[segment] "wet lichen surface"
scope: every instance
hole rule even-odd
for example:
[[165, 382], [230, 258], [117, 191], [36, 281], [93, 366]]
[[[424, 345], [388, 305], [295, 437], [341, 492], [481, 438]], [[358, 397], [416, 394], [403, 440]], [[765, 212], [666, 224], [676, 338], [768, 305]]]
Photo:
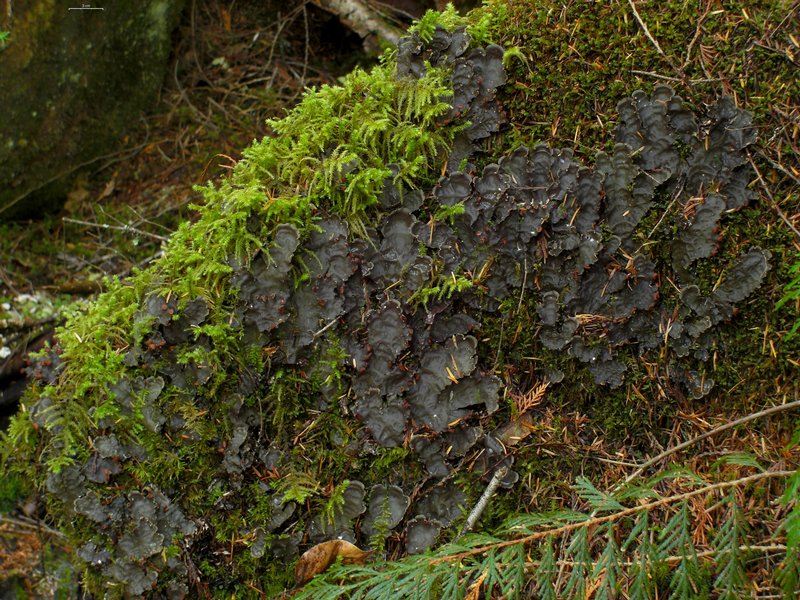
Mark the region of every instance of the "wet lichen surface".
[[[791, 345], [763, 359], [764, 321], [784, 272], [789, 237], [758, 223], [765, 211], [752, 187], [756, 129], [752, 116], [727, 97], [697, 109], [664, 84], [635, 92], [618, 80], [602, 92], [616, 107], [590, 144], [606, 150], [593, 155], [574, 138], [580, 153], [535, 144], [541, 137], [519, 113], [536, 73], [504, 69], [504, 47], [514, 43], [531, 53], [536, 43], [515, 33], [520, 6], [486, 8], [467, 23], [449, 13], [428, 18], [372, 73], [356, 72], [339, 87], [310, 93], [287, 118], [272, 124], [279, 135], [251, 145], [229, 181], [206, 189], [199, 222], [180, 228], [157, 265], [112, 288], [59, 332], [59, 345], [40, 356], [31, 369], [36, 382], [9, 431], [10, 472], [33, 481], [47, 499], [48, 511], [74, 544], [88, 589], [117, 596], [202, 594], [274, 595], [292, 584], [291, 569], [302, 549], [339, 536], [390, 557], [418, 553], [453, 536], [494, 472], [508, 466], [502, 485], [511, 490], [486, 513], [487, 527], [526, 504], [532, 478], [575, 475], [581, 458], [566, 453], [544, 465], [536, 445], [504, 438], [500, 433], [526, 409], [519, 396], [538, 382], [548, 385], [550, 407], [571, 403], [603, 433], [646, 455], [653, 443], [636, 438], [694, 402], [731, 402], [731, 407], [759, 401], [742, 388], [791, 375]], [[530, 17], [547, 23], [554, 13], [543, 8]], [[534, 502], [557, 505], [558, 483], [549, 496]], [[500, 136], [504, 110], [514, 131]], [[784, 314], [773, 316], [775, 330], [786, 329]], [[509, 38], [490, 31], [507, 22]], [[606, 14], [601, 23], [624, 25]]]
[[[800, 87], [792, 37], [797, 38], [797, 24], [791, 4], [776, 2], [711, 2], [699, 7], [677, 2], [662, 6], [637, 4], [640, 16], [664, 52], [663, 56], [647, 38], [626, 3], [609, 3], [587, 12], [579, 3], [538, 3], [534, 11], [526, 2], [511, 2], [499, 9], [503, 16], [502, 44], [524, 47], [528, 62], [511, 61], [510, 84], [501, 89], [499, 96], [514, 128], [500, 140], [500, 148], [507, 151], [520, 141], [535, 140], [573, 148], [579, 156], [591, 157], [596, 147], [611, 151], [619, 98], [640, 89], [649, 90], [666, 81], [692, 107], [709, 105], [725, 94], [734, 99], [736, 105], [751, 112], [759, 134], [758, 144], [747, 153], [759, 170], [758, 178], [750, 174], [748, 188], [761, 195], [758, 202], [726, 216], [726, 225], [712, 256], [698, 261], [694, 269], [699, 287], [707, 292], [719, 284], [720, 274], [730, 267], [729, 257], [754, 243], [771, 250], [773, 267], [760, 292], [752, 296], [734, 322], [720, 325], [719, 341], [712, 354], [716, 389], [728, 397], [721, 401], [712, 393], [712, 402], [726, 403], [731, 411], [751, 411], [763, 401], [765, 384], [775, 396], [792, 398], [798, 391], [792, 382], [798, 366], [790, 360], [799, 352], [796, 338], [783, 340], [781, 334], [792, 327], [792, 314], [773, 310], [797, 253], [797, 242], [792, 232], [769, 207], [770, 200], [758, 180], [762, 174], [783, 208], [791, 217], [800, 201], [795, 182], [780, 163], [797, 166], [798, 129], [788, 124], [796, 113]], [[624, 395], [587, 392], [582, 385], [571, 386], [562, 398], [577, 409], [611, 424], [631, 412], [637, 414], [629, 422], [636, 436], [625, 428], [602, 427], [603, 434], [633, 442], [662, 420], [649, 418], [661, 411], [674, 411], [673, 390], [664, 390], [648, 363], [639, 361]], [[668, 196], [656, 195], [654, 208], [641, 222], [648, 233], [667, 214], [677, 209]], [[661, 222], [654, 238], [668, 240], [677, 232]], [[640, 404], [648, 389], [666, 402]]]

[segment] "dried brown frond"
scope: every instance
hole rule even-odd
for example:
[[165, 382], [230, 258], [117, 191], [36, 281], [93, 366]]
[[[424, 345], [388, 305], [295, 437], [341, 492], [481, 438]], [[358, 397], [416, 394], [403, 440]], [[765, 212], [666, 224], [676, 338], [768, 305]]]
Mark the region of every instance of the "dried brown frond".
[[514, 403], [520, 415], [541, 404], [544, 398], [545, 394], [550, 382], [546, 380], [544, 380], [534, 384], [525, 394], [516, 394], [510, 391], [510, 396]]
[[13, 576], [33, 572], [38, 566], [43, 546], [40, 538], [36, 531], [18, 528], [9, 523], [0, 523], [0, 580]]

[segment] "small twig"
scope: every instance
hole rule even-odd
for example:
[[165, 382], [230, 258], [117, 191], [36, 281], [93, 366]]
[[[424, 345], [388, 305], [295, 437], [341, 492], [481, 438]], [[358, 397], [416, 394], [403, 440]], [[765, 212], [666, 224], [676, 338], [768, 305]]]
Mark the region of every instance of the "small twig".
[[[296, 17], [303, 10], [305, 5], [303, 3], [303, 6], [297, 7], [287, 14], [285, 18], [281, 20], [279, 15], [279, 19], [277, 22], [277, 28], [271, 44], [269, 53], [265, 64], [267, 69], [271, 67], [276, 47], [284, 28], [293, 22]], [[266, 87], [270, 88], [274, 82], [276, 70], [272, 69], [271, 77]]]
[[756, 174], [758, 181], [769, 200], [772, 207], [788, 227], [794, 232], [796, 236], [800, 237], [800, 232], [786, 216], [781, 210], [765, 182], [749, 151], [748, 152], [748, 159]]
[[378, 13], [363, 0], [312, 0], [314, 4], [326, 11], [336, 15], [341, 22], [361, 37], [367, 50], [378, 48], [380, 39], [394, 45], [399, 41], [403, 30], [398, 27], [394, 27], [383, 21]]
[[505, 319], [501, 320], [501, 324], [498, 342], [497, 351], [493, 367], [492, 369], [496, 371], [499, 365], [500, 353], [501, 355], [504, 333]]
[[503, 478], [508, 474], [508, 467], [501, 465], [495, 472], [486, 489], [469, 515], [463, 528], [454, 541], [457, 540], [466, 533], [472, 530], [486, 508], [492, 496], [500, 485]]
[[191, 50], [195, 65], [198, 71], [204, 79], [208, 80], [209, 79], [200, 63], [196, 46], [196, 37], [197, 39], [195, 22], [196, 6], [196, 0], [192, 0], [190, 11], [190, 19], [191, 35], [190, 39], [191, 43]]
[[0, 328], [6, 333], [27, 331], [44, 326], [57, 320], [58, 319], [54, 316], [38, 320], [30, 317], [26, 317], [22, 319], [0, 319]]
[[634, 15], [634, 17], [642, 29], [644, 33], [654, 46], [660, 55], [674, 68], [676, 67], [663, 50], [656, 39], [651, 34], [646, 24], [639, 14], [633, 1], [634, 0], [627, 0], [630, 6]]
[[65, 534], [46, 525], [42, 524], [40, 520], [26, 519], [21, 517], [17, 518], [4, 515], [0, 515], [0, 522], [4, 522], [19, 527], [35, 530], [58, 537], [66, 537]]
[[613, 492], [627, 484], [637, 477], [650, 467], [656, 464], [668, 456], [684, 449], [689, 446], [722, 432], [742, 424], [777, 413], [796, 408], [800, 408], [800, 399], [792, 402], [771, 407], [726, 423], [707, 432], [675, 446], [669, 448], [642, 464], [621, 483], [614, 487]]
[[186, 540], [180, 541], [181, 555], [187, 568], [187, 573], [190, 581], [202, 598], [206, 599], [211, 597], [206, 584], [204, 584], [188, 550]]
[[173, 71], [173, 78], [176, 85], [176, 88], [182, 99], [197, 116], [201, 124], [205, 126], [209, 126], [213, 129], [218, 131], [219, 127], [209, 119], [208, 115], [202, 113], [190, 100], [186, 92], [181, 85], [177, 76], [178, 66], [178, 61], [176, 61]]
[[800, 8], [800, 2], [794, 4], [787, 12], [787, 13], [781, 21], [775, 28], [766, 38], [770, 41], [774, 34], [780, 30], [789, 20], [790, 18], [797, 9]]
[[771, 52], [783, 57], [793, 64], [798, 65], [787, 52], [781, 49], [772, 47], [766, 44], [757, 41], [753, 41], [750, 45], [761, 48], [769, 52]]
[[668, 76], [652, 72], [632, 69], [630, 72], [637, 75], [646, 76], [674, 82], [691, 84], [710, 83], [722, 81], [722, 78], [711, 78], [693, 79], [685, 80], [681, 78]]
[[240, 126], [240, 122], [236, 120], [226, 108], [218, 102], [212, 97], [209, 97], [208, 100], [209, 103], [215, 105], [223, 115], [224, 115], [228, 122], [233, 122]]
[[152, 238], [158, 241], [164, 242], [169, 241], [167, 237], [141, 230], [128, 225], [122, 225], [122, 226], [103, 223], [96, 223], [85, 221], [64, 217], [61, 221], [68, 223], [104, 229], [124, 232]]
[[315, 340], [339, 321], [338, 317], [336, 318], [335, 318], [321, 329], [314, 334], [313, 336], [313, 340]]
[[589, 454], [587, 458], [601, 462], [607, 464], [622, 466], [629, 468], [638, 467], [638, 463], [634, 463], [627, 461], [615, 460], [596, 455]]
[[[786, 546], [782, 544], [771, 544], [767, 545], [739, 545], [739, 552], [757, 552], [765, 554], [778, 552], [782, 553], [786, 551]], [[592, 567], [598, 563], [594, 562], [588, 563], [567, 559], [555, 560], [556, 565], [562, 567], [573, 567], [577, 565], [591, 565]], [[713, 556], [725, 552], [725, 550], [710, 549], [700, 552], [696, 552], [693, 556], [699, 559]], [[682, 561], [684, 557], [680, 555], [665, 557], [662, 564], [673, 565]], [[624, 567], [637, 567], [641, 565], [641, 561], [620, 561], [615, 564]], [[529, 561], [525, 563], [526, 569], [530, 569], [538, 567], [542, 561]]]
[[306, 79], [309, 57], [309, 46], [310, 42], [309, 25], [306, 3], [303, 3], [302, 8], [303, 14], [305, 35], [304, 58], [302, 71], [300, 80], [301, 94], [306, 85]]
[[[160, 210], [157, 214], [153, 215], [149, 218], [145, 217], [130, 206], [127, 207], [129, 211], [140, 220], [136, 223], [137, 228], [142, 223], [143, 223], [159, 228], [169, 235], [173, 235], [174, 231], [159, 222], [152, 220], [157, 219], [166, 213], [174, 211], [186, 204], [188, 201], [184, 200], [180, 204], [173, 206], [166, 206]], [[120, 219], [116, 219], [119, 223], [124, 224]]]
[[701, 48], [697, 55], [698, 61], [704, 74], [705, 74], [707, 78], [711, 78], [711, 74], [706, 66], [705, 60], [702, 43]]
[[664, 80], [675, 82], [679, 82], [683, 81], [680, 78], [663, 75], [657, 73], [645, 71], [636, 70], [632, 69], [630, 72], [634, 74], [639, 75], [651, 77]]
[[651, 239], [673, 206], [680, 196], [683, 191], [683, 185], [682, 183], [679, 189], [678, 189], [670, 203], [663, 212], [661, 216], [647, 237], [647, 241]]
[[516, 313], [518, 316], [521, 310], [527, 281], [528, 271], [527, 261], [527, 257], [524, 258], [523, 275], [523, 279]]
[[[145, 258], [138, 262], [135, 266], [140, 269], [144, 267], [151, 262], [159, 258], [163, 255], [163, 251], [159, 250], [159, 251]], [[125, 274], [128, 274], [133, 270], [129, 268]]]
[[702, 33], [702, 26], [704, 21], [708, 15], [711, 9], [711, 2], [707, 3], [705, 11], [698, 20], [695, 33], [687, 48], [686, 57], [684, 62], [681, 68], [685, 68], [689, 63], [691, 55], [692, 49]]
[[639, 505], [610, 514], [564, 525], [559, 527], [537, 532], [514, 539], [479, 546], [470, 550], [454, 554], [431, 559], [430, 566], [445, 562], [460, 561], [471, 556], [479, 555], [491, 550], [498, 550], [511, 546], [529, 543], [544, 538], [559, 535], [583, 528], [594, 527], [642, 512], [712, 492], [739, 486], [770, 478], [786, 478], [794, 475], [796, 471], [776, 471], [759, 473], [735, 480], [721, 482], [680, 494], [662, 498], [648, 503]]
[[[36, 519], [36, 526], [37, 536], [41, 548], [45, 548], [44, 532], [45, 533], [41, 519]], [[45, 559], [45, 554], [43, 551], [39, 553], [39, 558], [41, 571], [43, 576], [47, 578], [47, 565]], [[34, 514], [39, 513], [38, 506], [40, 498], [37, 493], [34, 498]]]
[[781, 164], [775, 161], [763, 152], [758, 150], [758, 155], [769, 162], [772, 167], [792, 179], [796, 183], [800, 186], [800, 177], [793, 174]]
[[403, 22], [393, 17], [394, 14], [402, 16], [409, 22], [416, 20], [417, 17], [391, 2], [382, 2], [379, 0], [371, 0], [370, 3], [383, 16], [391, 20], [401, 26], [403, 26]]
[[126, 160], [133, 157], [142, 149], [149, 145], [149, 141], [145, 140], [145, 142], [132, 148], [128, 148], [91, 158], [76, 165], [72, 165], [34, 187], [22, 193], [6, 204], [0, 207], [0, 214], [10, 209], [26, 197], [54, 182], [84, 167], [86, 167], [100, 160], [111, 159], [98, 170], [103, 170], [115, 162]]

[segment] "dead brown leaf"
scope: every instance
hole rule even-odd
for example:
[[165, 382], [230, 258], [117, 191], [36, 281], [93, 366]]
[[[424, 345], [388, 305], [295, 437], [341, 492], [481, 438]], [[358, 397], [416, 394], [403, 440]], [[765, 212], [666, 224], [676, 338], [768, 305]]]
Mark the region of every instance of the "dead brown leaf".
[[220, 10], [223, 23], [224, 30], [229, 33], [231, 32], [231, 16], [230, 11], [221, 6]]
[[326, 571], [341, 555], [343, 564], [363, 564], [372, 551], [363, 551], [356, 546], [344, 540], [332, 540], [315, 545], [304, 553], [298, 560], [295, 571], [296, 586], [302, 585], [308, 582], [316, 575]]
[[516, 419], [510, 421], [495, 431], [494, 436], [505, 446], [515, 446], [530, 435], [534, 429], [534, 424], [536, 420], [536, 416], [532, 412], [527, 412], [522, 414]]
[[115, 191], [116, 181], [117, 174], [115, 173], [112, 177], [106, 184], [103, 190], [98, 198], [99, 201], [108, 197]]

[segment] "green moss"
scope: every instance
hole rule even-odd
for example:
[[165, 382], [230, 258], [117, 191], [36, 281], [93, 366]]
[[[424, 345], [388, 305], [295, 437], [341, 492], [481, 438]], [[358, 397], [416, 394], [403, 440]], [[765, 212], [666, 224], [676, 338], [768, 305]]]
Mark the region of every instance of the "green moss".
[[13, 510], [19, 501], [23, 499], [31, 491], [28, 483], [20, 476], [11, 475], [0, 480], [0, 514], [7, 513]]
[[[724, 94], [731, 94], [763, 124], [774, 123], [774, 105], [790, 106], [799, 89], [795, 69], [786, 55], [750, 45], [763, 31], [774, 29], [787, 13], [788, 3], [765, 0], [757, 2], [724, 2], [714, 12], [690, 3], [644, 4], [638, 8], [641, 16], [669, 59], [662, 57], [641, 30], [626, 2], [600, 3], [588, 11], [579, 3], [563, 3], [541, 0], [534, 3], [514, 0], [509, 2], [489, 1], [481, 14], [496, 17], [492, 24], [498, 44], [519, 47], [528, 60], [526, 64], [516, 63], [501, 96], [516, 134], [504, 137], [502, 147], [509, 149], [520, 143], [545, 142], [555, 147], [568, 146], [589, 156], [613, 142], [609, 133], [614, 123], [616, 103], [638, 88], [648, 90], [665, 79], [695, 106]], [[691, 40], [698, 34], [687, 61], [687, 40]], [[713, 52], [713, 63], [700, 54]]]

